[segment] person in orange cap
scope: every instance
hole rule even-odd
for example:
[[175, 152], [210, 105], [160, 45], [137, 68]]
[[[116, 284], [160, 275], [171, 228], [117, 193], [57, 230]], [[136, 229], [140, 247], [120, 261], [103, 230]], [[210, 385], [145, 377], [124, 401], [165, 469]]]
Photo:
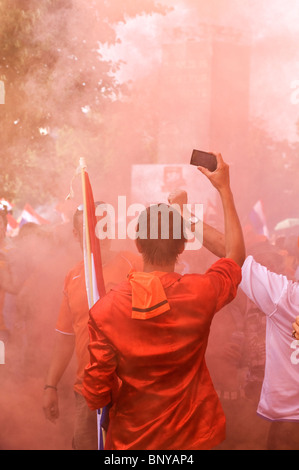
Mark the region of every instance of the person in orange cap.
[[[213, 264], [205, 274], [195, 274], [181, 275], [175, 272], [175, 265], [179, 255], [183, 252], [186, 240], [184, 229], [186, 224], [180, 214], [167, 205], [151, 206], [140, 214], [136, 235], [136, 245], [143, 258], [143, 272], [131, 271], [127, 280], [114, 288], [91, 309], [89, 322], [90, 342], [89, 346], [90, 362], [85, 369], [83, 384], [83, 394], [90, 408], [94, 410], [110, 404], [110, 422], [106, 439], [106, 450], [126, 450], [211, 449], [225, 439], [225, 417], [205, 363], [205, 353], [208, 341], [210, 326], [215, 313], [235, 297], [241, 278], [241, 267], [245, 257], [244, 241], [230, 186], [229, 167], [218, 153], [216, 171], [212, 172], [200, 167], [200, 171], [207, 176], [220, 194], [224, 212], [226, 243], [226, 256]], [[167, 220], [169, 232], [164, 233], [163, 224]], [[119, 390], [114, 386], [120, 383]]]

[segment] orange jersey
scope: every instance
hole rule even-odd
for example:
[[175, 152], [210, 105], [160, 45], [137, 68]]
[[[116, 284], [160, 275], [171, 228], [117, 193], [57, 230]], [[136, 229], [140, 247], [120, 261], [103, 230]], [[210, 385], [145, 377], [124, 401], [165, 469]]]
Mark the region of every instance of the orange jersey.
[[[90, 363], [85, 370], [83, 393], [91, 409], [101, 408], [112, 402], [106, 445], [107, 450], [211, 449], [225, 438], [225, 416], [205, 363], [205, 353], [208, 341], [210, 326], [215, 313], [235, 297], [241, 278], [241, 268], [231, 259], [220, 259], [204, 275], [196, 274], [180, 275], [176, 273], [137, 273], [112, 290], [91, 309], [89, 324], [90, 336]], [[119, 378], [121, 384], [118, 394], [114, 394], [115, 377]]]
[[[88, 326], [89, 312], [85, 281], [84, 266], [84, 262], [80, 261], [66, 276], [64, 287], [63, 297], [56, 326], [56, 330], [63, 334], [76, 335], [77, 376], [74, 388], [78, 393], [82, 393], [82, 383], [85, 367], [89, 361], [89, 354], [88, 350], [89, 338]], [[141, 258], [137, 255], [127, 252], [122, 252], [115, 255], [103, 268], [103, 275], [107, 293], [118, 284], [125, 280], [131, 269], [141, 269]]]

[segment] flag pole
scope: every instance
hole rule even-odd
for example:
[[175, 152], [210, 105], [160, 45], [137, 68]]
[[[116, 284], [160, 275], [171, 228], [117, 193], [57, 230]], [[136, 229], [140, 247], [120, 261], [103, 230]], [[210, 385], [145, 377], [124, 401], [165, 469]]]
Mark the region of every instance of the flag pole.
[[[93, 251], [95, 248], [93, 236], [92, 230], [89, 224], [89, 219], [88, 204], [91, 201], [86, 198], [93, 197], [87, 172], [86, 171], [87, 166], [83, 157], [80, 160], [80, 165], [82, 181], [83, 203], [83, 237], [85, 273], [86, 281], [86, 286], [89, 308], [91, 308], [98, 299], [100, 294], [105, 296], [105, 289], [102, 272], [100, 251]], [[104, 427], [102, 427], [102, 421], [106, 415], [102, 413], [106, 408], [97, 410], [98, 449], [103, 450], [105, 446], [106, 433]], [[96, 276], [96, 284], [93, 283], [93, 277]], [[98, 268], [99, 268], [98, 263], [100, 263], [100, 269], [95, 268], [96, 263]]]
[[85, 161], [83, 157], [81, 157], [80, 160], [81, 176], [82, 180], [83, 198], [83, 203], [84, 211], [83, 209], [84, 224], [83, 228], [86, 245], [87, 257], [89, 282], [88, 284], [90, 288], [90, 296], [91, 304], [94, 305], [93, 287], [92, 276], [91, 253], [90, 237], [89, 230], [88, 221], [87, 206], [86, 191], [85, 172], [86, 166]]

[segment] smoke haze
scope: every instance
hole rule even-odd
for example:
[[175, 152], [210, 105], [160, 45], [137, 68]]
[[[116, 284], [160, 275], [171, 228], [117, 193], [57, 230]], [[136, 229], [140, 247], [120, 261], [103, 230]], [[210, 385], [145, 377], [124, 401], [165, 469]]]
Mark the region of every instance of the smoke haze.
[[[5, 82], [7, 102], [0, 106], [2, 133], [6, 153], [1, 154], [3, 167], [14, 161], [11, 178], [19, 172], [13, 191], [3, 178], [3, 189], [14, 198], [13, 217], [19, 218], [26, 201], [51, 223], [30, 245], [16, 237], [12, 242], [13, 263], [22, 280], [22, 288], [5, 318], [12, 337], [6, 366], [0, 365], [0, 449], [70, 449], [72, 440], [74, 363], [69, 366], [60, 386], [62, 415], [56, 427], [45, 421], [42, 410], [42, 391], [53, 344], [53, 336], [62, 294], [64, 276], [82, 255], [72, 235], [72, 213], [82, 201], [81, 179], [75, 175], [81, 156], [85, 158], [95, 198], [117, 206], [118, 196], [126, 196], [128, 204], [157, 202], [157, 196], [165, 202], [175, 180], [178, 186], [192, 194], [192, 202], [205, 203], [204, 212], [206, 219], [222, 229], [222, 221], [214, 192], [198, 177], [199, 193], [204, 200], [195, 201], [196, 183], [187, 177], [192, 149], [219, 151], [231, 166], [232, 184], [243, 227], [247, 226], [250, 212], [258, 200], [262, 202], [272, 241], [286, 232], [275, 232], [275, 227], [281, 220], [298, 217], [298, 196], [299, 68], [298, 49], [299, 27], [299, 0], [183, 0], [158, 2], [167, 10], [152, 11], [145, 1], [145, 12], [137, 6], [144, 2], [129, 2], [131, 10], [124, 12], [123, 1], [54, 1], [55, 8], [34, 23], [34, 34], [23, 59], [22, 94], [15, 96], [12, 92], [17, 82], [10, 83], [2, 63], [0, 77]], [[198, 266], [188, 255], [181, 268], [203, 272], [213, 259], [202, 252], [198, 257]], [[134, 245], [128, 241], [114, 244], [116, 249], [125, 247], [134, 250]], [[145, 187], [152, 196], [152, 201], [140, 199]], [[74, 197], [65, 201], [73, 177], [72, 186]], [[7, 45], [17, 33], [12, 31], [6, 39]], [[148, 181], [148, 173], [160, 176]], [[102, 5], [109, 5], [103, 14]], [[297, 226], [292, 233], [298, 236]], [[11, 127], [5, 132], [5, 123]]]

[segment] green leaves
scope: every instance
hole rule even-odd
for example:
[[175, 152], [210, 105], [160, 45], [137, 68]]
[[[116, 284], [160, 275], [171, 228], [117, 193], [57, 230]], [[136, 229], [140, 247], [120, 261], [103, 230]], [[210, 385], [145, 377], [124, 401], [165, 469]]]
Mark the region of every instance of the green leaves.
[[[105, 138], [103, 129], [106, 115], [119, 95], [121, 89], [110, 72], [117, 64], [103, 61], [99, 53], [99, 42], [114, 43], [116, 39], [113, 22], [124, 21], [128, 16], [164, 10], [151, 0], [112, 0], [108, 2], [101, 0], [85, 2], [78, 0], [0, 0], [0, 78], [5, 84], [6, 97], [5, 104], [0, 106], [0, 128], [1, 142], [0, 149], [2, 197], [21, 204], [48, 201], [56, 197], [62, 173], [70, 175], [83, 152], [88, 156], [90, 164], [95, 164], [99, 154], [109, 153], [109, 149], [105, 149]], [[48, 174], [56, 184], [48, 184]], [[106, 167], [108, 163], [101, 157], [101, 163]], [[94, 148], [101, 149], [97, 154]]]

